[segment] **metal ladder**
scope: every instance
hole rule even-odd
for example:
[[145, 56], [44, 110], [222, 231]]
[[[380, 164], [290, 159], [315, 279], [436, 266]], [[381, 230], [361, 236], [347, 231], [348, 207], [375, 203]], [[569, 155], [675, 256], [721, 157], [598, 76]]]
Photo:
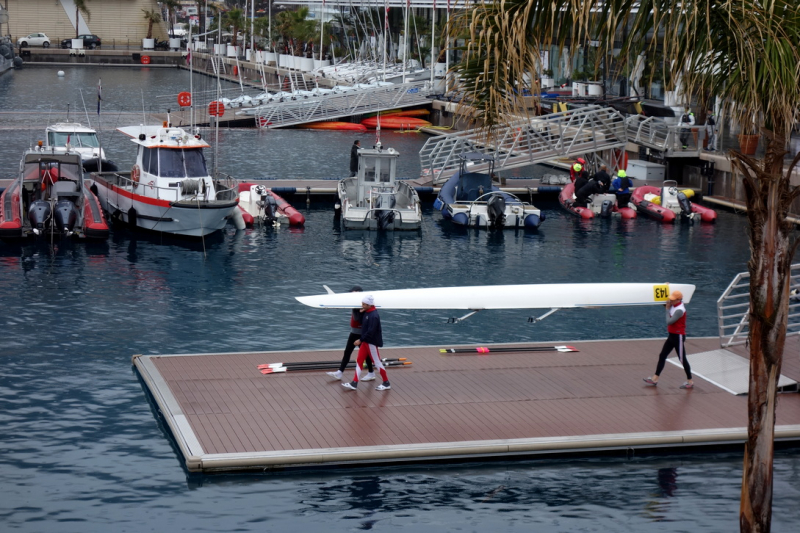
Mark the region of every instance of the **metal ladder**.
[[[750, 280], [749, 272], [738, 273], [717, 301], [717, 306], [720, 342], [722, 348], [745, 344], [749, 334]], [[790, 285], [793, 292], [797, 293], [790, 298], [787, 332], [787, 336], [800, 335], [800, 264], [793, 264], [790, 271], [791, 275]]]
[[[613, 108], [593, 105], [558, 113], [517, 120], [496, 130], [493, 138], [489, 139], [482, 133], [474, 129], [429, 139], [420, 151], [420, 159], [423, 176], [432, 179], [433, 183], [440, 183], [450, 177], [458, 170], [460, 162], [458, 156], [465, 152], [478, 152], [494, 155], [496, 170], [520, 167], [552, 160], [561, 157], [577, 156], [592, 153], [610, 152], [623, 149], [627, 142], [625, 117]], [[475, 164], [469, 169], [476, 172], [488, 170], [488, 164]]]
[[429, 82], [417, 82], [365, 89], [343, 93], [318, 96], [301, 97], [268, 104], [255, 109], [256, 123], [259, 127], [276, 128], [363, 114], [398, 108], [429, 104]]

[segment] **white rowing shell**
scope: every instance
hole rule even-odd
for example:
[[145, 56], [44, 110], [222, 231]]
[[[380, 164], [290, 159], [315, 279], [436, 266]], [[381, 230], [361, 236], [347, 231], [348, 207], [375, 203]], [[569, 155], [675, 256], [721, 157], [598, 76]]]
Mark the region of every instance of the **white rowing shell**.
[[660, 283], [588, 283], [584, 284], [539, 284], [451, 287], [337, 293], [300, 297], [295, 299], [308, 306], [318, 308], [360, 308], [362, 298], [368, 294], [373, 295], [376, 307], [384, 309], [454, 309], [471, 310], [494, 309], [540, 309], [617, 306], [657, 305], [666, 303], [670, 291], [678, 290], [683, 293], [683, 301], [689, 303], [695, 289], [695, 285]]

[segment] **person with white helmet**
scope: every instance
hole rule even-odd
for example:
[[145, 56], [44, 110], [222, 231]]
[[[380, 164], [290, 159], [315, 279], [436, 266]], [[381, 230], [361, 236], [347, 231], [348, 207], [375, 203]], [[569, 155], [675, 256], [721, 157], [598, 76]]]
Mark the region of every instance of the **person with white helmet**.
[[629, 206], [629, 203], [632, 195], [631, 193], [632, 181], [628, 178], [625, 169], [619, 169], [616, 177], [611, 184], [611, 189], [615, 192], [618, 208], [622, 209]]
[[670, 293], [666, 306], [666, 317], [668, 336], [662, 348], [654, 375], [643, 380], [649, 386], [657, 386], [660, 375], [664, 368], [667, 357], [674, 349], [677, 353], [679, 360], [682, 364], [688, 380], [679, 387], [683, 389], [693, 389], [693, 381], [691, 368], [685, 353], [686, 315], [686, 308], [682, 301], [682, 293], [678, 289]]
[[353, 343], [359, 347], [354, 377], [353, 381], [341, 384], [345, 389], [356, 391], [359, 383], [361, 369], [367, 357], [371, 357], [374, 365], [379, 371], [384, 382], [375, 389], [379, 391], [391, 390], [391, 386], [387, 374], [381, 360], [378, 348], [383, 346], [381, 322], [375, 304], [374, 297], [366, 294], [362, 299], [362, 306], [363, 312], [361, 337]]

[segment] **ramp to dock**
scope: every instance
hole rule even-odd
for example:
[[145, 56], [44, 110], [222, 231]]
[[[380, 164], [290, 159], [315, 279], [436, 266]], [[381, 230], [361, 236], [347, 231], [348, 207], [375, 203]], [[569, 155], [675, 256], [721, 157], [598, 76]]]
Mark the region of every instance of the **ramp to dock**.
[[299, 97], [295, 99], [288, 98], [281, 102], [275, 102], [249, 110], [248, 114], [256, 115], [256, 125], [265, 128], [276, 128], [329, 120], [406, 107], [430, 104], [428, 82], [417, 81], [408, 83], [365, 89], [359, 89], [344, 93], [336, 93], [318, 96]]
[[[368, 466], [396, 462], [417, 463], [435, 460], [460, 461], [490, 457], [516, 458], [536, 455], [639, 450], [742, 443], [746, 440], [747, 398], [731, 394], [714, 384], [698, 378], [692, 391], [678, 389], [684, 378], [681, 370], [668, 366], [657, 388], [644, 385], [642, 378], [652, 373], [663, 339], [575, 342], [579, 352], [525, 352], [447, 355], [439, 353], [440, 346], [381, 349], [383, 357], [406, 357], [414, 362], [410, 367], [389, 369], [391, 391], [375, 391], [375, 382], [362, 382], [357, 392], [349, 392], [322, 371], [293, 372], [265, 377], [256, 369], [258, 364], [293, 361], [340, 360], [341, 350], [245, 353], [134, 356], [134, 363], [183, 456], [187, 470], [209, 472], [246, 469], [263, 471], [295, 467], [312, 468], [327, 465]], [[776, 439], [800, 441], [800, 394], [783, 394], [778, 405]], [[718, 347], [718, 338], [688, 339], [687, 353], [708, 352]], [[785, 360], [784, 373], [794, 379], [800, 378], [800, 363], [795, 356]], [[793, 337], [786, 350], [797, 354], [797, 337]]]
[[[516, 168], [549, 161], [562, 157], [577, 157], [592, 153], [599, 153], [624, 149], [627, 142], [625, 116], [612, 108], [593, 105], [567, 111], [517, 120], [497, 129], [490, 139], [480, 130], [469, 130], [428, 139], [420, 152], [420, 162], [423, 176], [429, 178], [435, 183], [440, 183], [458, 171], [460, 163], [459, 155], [466, 152], [477, 152], [494, 155], [494, 166], [495, 170]], [[476, 172], [488, 171], [488, 164], [476, 164], [469, 169]]]

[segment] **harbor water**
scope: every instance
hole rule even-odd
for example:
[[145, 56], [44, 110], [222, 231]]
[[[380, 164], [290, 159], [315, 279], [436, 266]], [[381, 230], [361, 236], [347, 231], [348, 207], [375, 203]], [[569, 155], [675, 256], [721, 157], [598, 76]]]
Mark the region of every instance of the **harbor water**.
[[[368, 290], [462, 285], [639, 281], [692, 283], [698, 286], [688, 310], [690, 336], [717, 335], [716, 300], [734, 276], [745, 270], [749, 252], [744, 216], [722, 211], [717, 224], [663, 226], [647, 219], [582, 222], [562, 212], [554, 200], [534, 198], [547, 217], [539, 231], [478, 231], [455, 228], [426, 204], [421, 232], [386, 234], [344, 231], [335, 219], [332, 204], [287, 197], [307, 217], [305, 228], [232, 228], [204, 240], [185, 241], [115, 227], [107, 243], [42, 242], [26, 245], [0, 244], [0, 294], [3, 304], [0, 358], [0, 521], [3, 531], [39, 532], [176, 531], [326, 531], [414, 529], [419, 532], [460, 531], [686, 531], [727, 532], [737, 530], [742, 452], [587, 458], [450, 465], [377, 467], [272, 474], [189, 476], [131, 364], [131, 355], [329, 348], [344, 347], [349, 313], [302, 307], [293, 297], [324, 292], [323, 284], [341, 292], [358, 283]], [[66, 102], [77, 120], [86, 123], [80, 93], [95, 125], [98, 77], [103, 79], [101, 127], [108, 156], [126, 169], [133, 161], [133, 145], [112, 127], [141, 123], [142, 100], [155, 111], [166, 110], [168, 97], [188, 88], [188, 73], [170, 69], [68, 69], [60, 80], [54, 68], [30, 68], [0, 77], [0, 159], [3, 178], [15, 175], [22, 150], [40, 137], [47, 123], [65, 119]], [[385, 344], [392, 346], [660, 337], [664, 332], [662, 308], [643, 308], [561, 310], [534, 325], [526, 320], [536, 311], [484, 311], [456, 325], [446, 321], [455, 311], [382, 311]], [[221, 131], [216, 159], [220, 170], [239, 178], [340, 178], [347, 173], [350, 146], [356, 137], [371, 142], [375, 135], [297, 130], [226, 130]], [[800, 519], [800, 453], [790, 448], [776, 452], [773, 531], [794, 531]], [[418, 150], [427, 138], [419, 134], [383, 132], [381, 142], [401, 152], [399, 175], [419, 174]], [[657, 353], [641, 353], [643, 364], [654, 367]], [[403, 387], [402, 370], [393, 373], [392, 387]], [[196, 86], [209, 85], [197, 75]]]

